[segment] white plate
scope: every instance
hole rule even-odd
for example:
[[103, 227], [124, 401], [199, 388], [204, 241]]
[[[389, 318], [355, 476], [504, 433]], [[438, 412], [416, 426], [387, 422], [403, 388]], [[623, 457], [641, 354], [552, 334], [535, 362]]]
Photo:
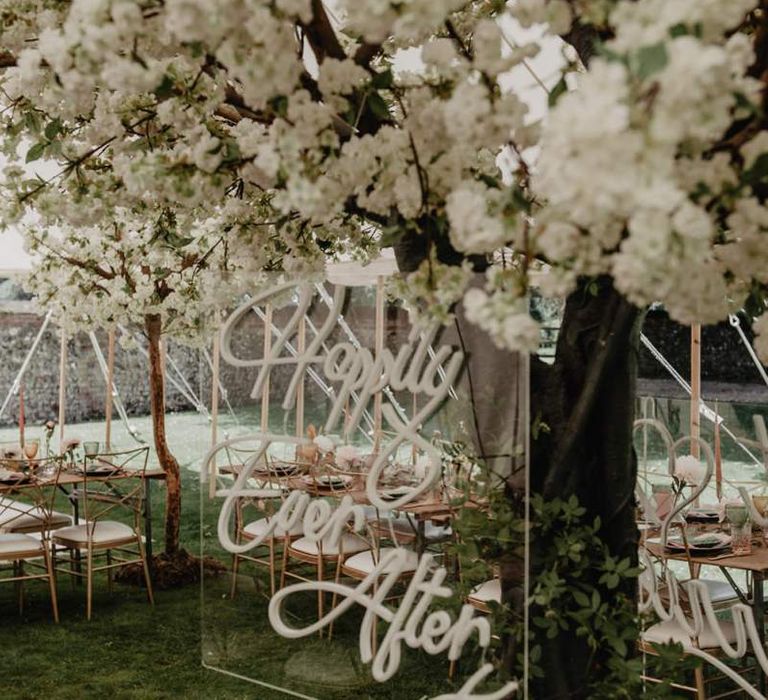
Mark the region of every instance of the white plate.
[[21, 472], [17, 472], [8, 470], [0, 469], [0, 482], [9, 483], [16, 483], [25, 482], [29, 480], [30, 476]]
[[83, 464], [79, 465], [79, 470], [86, 473], [89, 475], [100, 476], [113, 474], [120, 471], [120, 467], [111, 463], [97, 459], [97, 460], [88, 463], [87, 469], [83, 469]]
[[388, 489], [384, 490], [380, 492], [381, 497], [385, 500], [394, 500], [402, 496], [412, 493], [414, 490], [414, 488], [410, 486], [401, 486], [396, 488]]
[[[719, 551], [731, 545], [731, 537], [724, 533], [713, 533], [692, 538], [688, 543], [689, 549], [699, 552]], [[679, 537], [668, 539], [666, 547], [670, 549], [681, 551], [685, 551], [685, 546], [683, 542]]]
[[691, 516], [691, 517], [711, 519], [718, 519], [720, 514], [719, 510], [715, 507], [700, 507], [689, 509], [685, 517]]
[[324, 475], [317, 478], [317, 483], [322, 486], [337, 487], [347, 485], [352, 481], [352, 477], [345, 475]]

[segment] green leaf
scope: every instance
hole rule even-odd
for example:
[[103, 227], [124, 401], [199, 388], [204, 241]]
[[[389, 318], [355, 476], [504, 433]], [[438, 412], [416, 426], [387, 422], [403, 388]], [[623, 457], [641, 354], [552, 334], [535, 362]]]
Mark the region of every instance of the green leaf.
[[574, 590], [573, 595], [574, 599], [580, 607], [589, 608], [590, 606], [590, 598], [583, 592], [578, 590]]
[[561, 95], [567, 92], [568, 90], [565, 74], [564, 74], [550, 92], [548, 96], [548, 103], [549, 107], [553, 107], [557, 102]]
[[24, 116], [24, 124], [26, 128], [36, 134], [40, 132], [41, 126], [41, 119], [40, 115], [37, 111], [31, 110], [26, 112]]
[[241, 158], [241, 152], [238, 144], [235, 139], [226, 139], [224, 142], [224, 151], [223, 162], [225, 163], [238, 162]]
[[38, 142], [31, 147], [27, 152], [25, 161], [28, 163], [39, 159], [43, 154], [48, 143], [42, 142]]
[[380, 240], [380, 246], [385, 247], [390, 247], [399, 241], [405, 233], [405, 228], [401, 226], [398, 225], [385, 228], [382, 233]]
[[744, 173], [744, 179], [750, 184], [754, 185], [768, 178], [768, 153], [762, 153], [756, 160], [750, 169]]
[[391, 117], [387, 103], [378, 92], [373, 92], [368, 95], [367, 100], [369, 106], [372, 112], [379, 118], [389, 120]]
[[669, 33], [670, 37], [675, 38], [681, 36], [688, 35], [689, 33], [688, 27], [683, 23], [679, 23], [669, 28]]
[[391, 69], [386, 69], [388, 70], [378, 73], [376, 73], [372, 79], [371, 84], [374, 89], [388, 89], [393, 85], [394, 77]]
[[155, 88], [154, 93], [158, 102], [163, 101], [169, 98], [174, 94], [175, 88], [175, 82], [172, 76], [164, 74], [160, 84]]
[[284, 118], [287, 114], [288, 104], [288, 98], [284, 95], [278, 95], [270, 100], [269, 104], [272, 110], [279, 116]]
[[198, 41], [193, 41], [188, 44], [193, 58], [197, 58], [203, 55], [204, 51], [204, 46], [202, 42]]
[[44, 135], [48, 140], [52, 140], [61, 132], [62, 126], [61, 121], [57, 118], [47, 124], [44, 130]]
[[660, 43], [640, 48], [636, 55], [636, 65], [635, 72], [639, 78], [644, 79], [663, 69], [668, 64], [668, 53], [664, 42], [658, 42]]

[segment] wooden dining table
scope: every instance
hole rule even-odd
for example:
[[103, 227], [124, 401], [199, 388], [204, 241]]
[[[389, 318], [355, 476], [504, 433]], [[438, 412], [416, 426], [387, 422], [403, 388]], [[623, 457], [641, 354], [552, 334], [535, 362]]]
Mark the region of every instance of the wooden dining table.
[[[153, 548], [152, 543], [152, 525], [151, 486], [154, 481], [164, 480], [166, 476], [164, 470], [158, 467], [143, 469], [122, 468], [119, 472], [105, 475], [91, 474], [87, 475], [88, 481], [105, 481], [116, 482], [140, 478], [143, 483], [143, 511], [145, 546], [147, 561], [152, 575]], [[25, 481], [18, 482], [0, 481], [0, 497], [16, 495], [24, 496], [34, 489], [55, 487], [61, 489], [66, 495], [71, 505], [75, 524], [79, 523], [79, 513], [77, 500], [74, 496], [74, 490], [86, 481], [86, 475], [79, 471], [61, 471], [56, 478], [46, 479], [37, 478], [33, 476]]]
[[[482, 507], [482, 503], [471, 501], [459, 504], [451, 502], [433, 491], [429, 491], [410, 502], [397, 507], [396, 511], [406, 516], [413, 529], [417, 544], [416, 548], [419, 553], [423, 553], [427, 543], [426, 532], [427, 522], [445, 526], [450, 523], [460, 509], [466, 507]], [[359, 475], [350, 483], [343, 488], [319, 488], [310, 484], [302, 477], [292, 477], [289, 481], [290, 487], [306, 491], [310, 491], [319, 497], [342, 497], [348, 494], [356, 504], [365, 505], [372, 505], [367, 493], [365, 482], [365, 475]]]
[[[412, 501], [394, 509], [407, 517], [412, 526], [417, 544], [417, 551], [422, 552], [426, 546], [426, 523], [444, 525], [449, 524], [459, 510], [466, 507], [482, 508], [488, 505], [478, 501], [469, 501], [456, 504], [431, 490]], [[294, 475], [281, 475], [273, 470], [256, 471], [251, 474], [252, 478], [263, 478], [281, 483], [289, 489], [304, 491], [318, 497], [341, 498], [348, 494], [357, 505], [371, 505], [367, 492], [365, 483], [366, 473], [346, 475], [352, 479], [337, 487], [323, 486], [315, 479], [308, 478], [306, 472]], [[241, 464], [230, 464], [218, 467], [220, 473], [236, 477], [245, 466]], [[303, 469], [309, 469], [309, 465], [304, 465]], [[398, 488], [397, 483], [390, 488]]]

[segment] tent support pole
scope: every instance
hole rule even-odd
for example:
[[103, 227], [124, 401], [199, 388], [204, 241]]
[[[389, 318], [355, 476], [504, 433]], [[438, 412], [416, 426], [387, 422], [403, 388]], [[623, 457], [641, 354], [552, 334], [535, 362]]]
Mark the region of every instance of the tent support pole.
[[115, 349], [115, 329], [111, 328], [108, 335], [107, 372], [105, 408], [105, 447], [108, 453], [111, 449], [111, 430], [113, 406], [113, 400]]
[[[269, 428], [270, 398], [270, 376], [267, 374], [263, 387], [261, 399], [261, 429], [262, 433], [267, 433]], [[264, 323], [263, 356], [266, 360], [271, 352], [272, 340], [272, 306], [270, 302], [265, 305]]]
[[26, 356], [0, 409], [0, 416], [1, 418], [10, 403], [12, 398], [19, 390], [21, 382], [31, 361], [52, 318], [52, 313], [50, 310], [46, 315], [40, 328]]
[[691, 454], [698, 459], [700, 456], [700, 449], [697, 439], [700, 438], [700, 413], [701, 391], [701, 327], [698, 323], [691, 327], [691, 393], [690, 420]]
[[[220, 359], [220, 334], [217, 330], [213, 340], [212, 360], [213, 368], [212, 372], [211, 425], [211, 446], [214, 447], [217, 441], [219, 391]], [[217, 460], [215, 454], [210, 462], [209, 497], [214, 499], [217, 486], [216, 478], [217, 466]]]
[[63, 329], [60, 329], [60, 350], [59, 373], [59, 409], [58, 413], [59, 433], [59, 446], [60, 452], [64, 437], [65, 417], [66, 364], [67, 362], [67, 339], [66, 334]]

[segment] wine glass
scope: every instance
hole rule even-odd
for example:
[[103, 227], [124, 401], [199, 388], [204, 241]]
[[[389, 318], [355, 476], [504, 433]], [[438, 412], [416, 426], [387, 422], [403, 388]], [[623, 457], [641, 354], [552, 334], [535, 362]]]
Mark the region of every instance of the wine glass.
[[95, 441], [87, 441], [83, 443], [83, 450], [86, 457], [92, 458], [98, 455], [99, 449], [99, 442]]
[[26, 440], [23, 449], [25, 457], [29, 460], [34, 460], [38, 453], [39, 449], [39, 440], [34, 439], [32, 440]]

